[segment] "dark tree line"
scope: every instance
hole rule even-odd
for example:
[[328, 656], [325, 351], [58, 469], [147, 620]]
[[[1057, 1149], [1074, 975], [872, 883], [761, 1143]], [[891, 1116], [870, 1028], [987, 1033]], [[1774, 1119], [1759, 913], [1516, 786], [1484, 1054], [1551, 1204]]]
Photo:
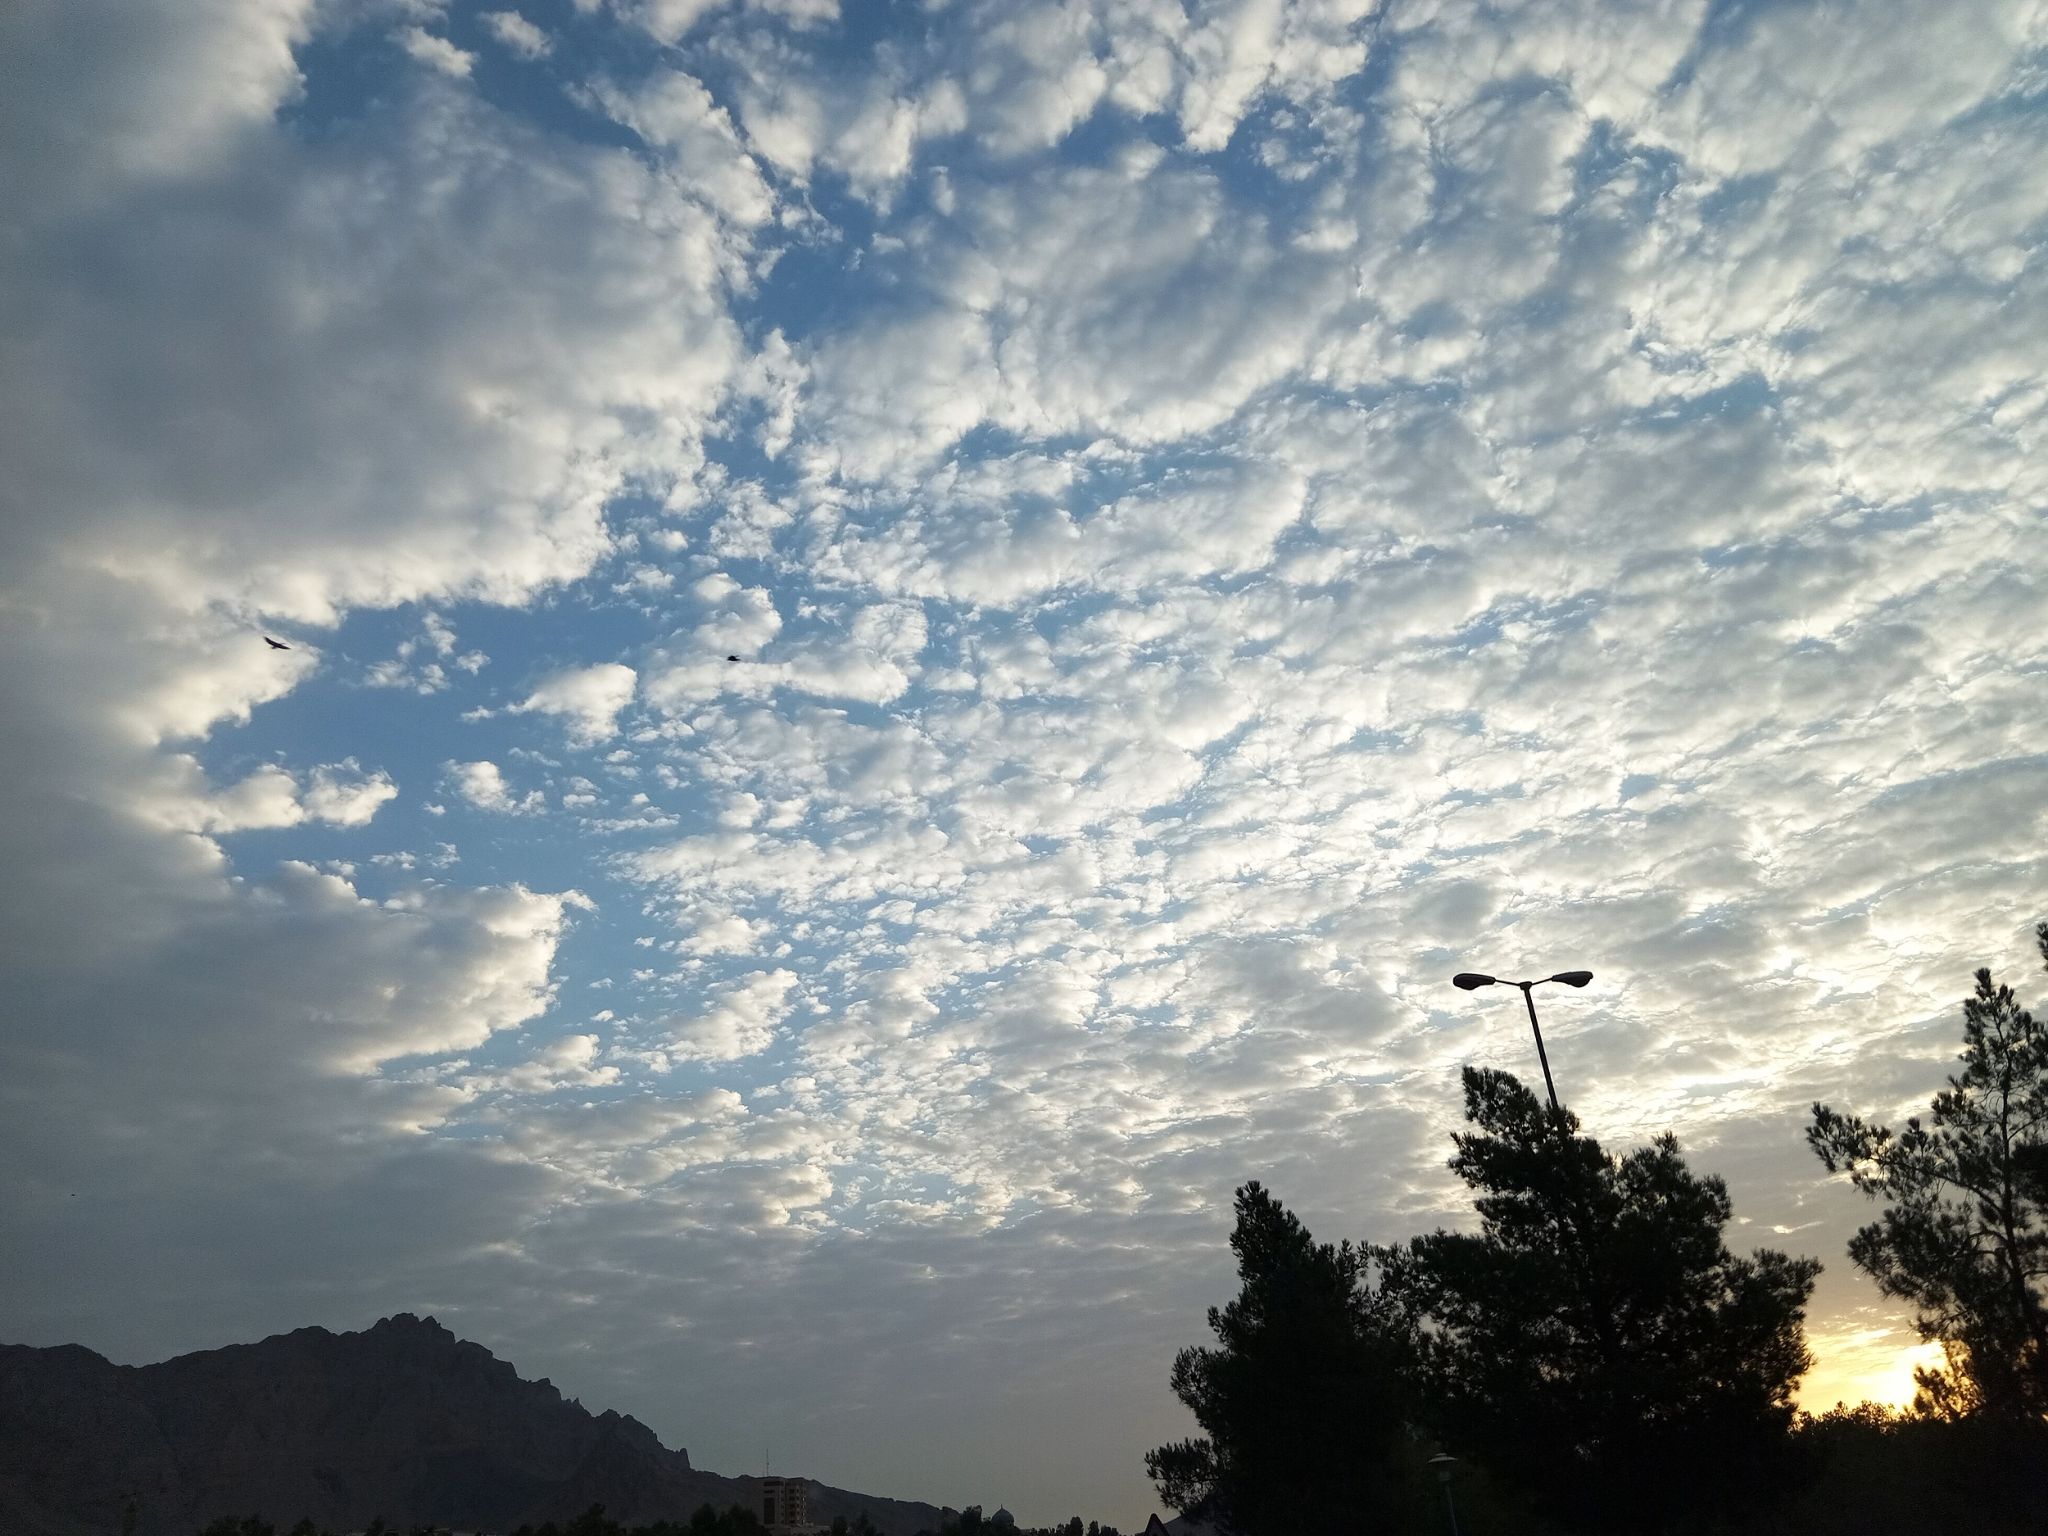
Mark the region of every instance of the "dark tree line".
[[1384, 1246], [1322, 1245], [1257, 1182], [1238, 1190], [1232, 1244], [1242, 1288], [1236, 1302], [1208, 1313], [1215, 1344], [1182, 1351], [1170, 1380], [1203, 1434], [1150, 1452], [1146, 1463], [1165, 1503], [1238, 1536], [1341, 1536], [1448, 1528], [1430, 1457], [1448, 1454], [1467, 1536], [1490, 1532], [1945, 1531], [1966, 1523], [1978, 1533], [2048, 1530], [2048, 1033], [1983, 971], [1965, 1011], [1963, 1065], [1922, 1121], [1897, 1134], [1816, 1105], [1808, 1139], [1823, 1161], [1887, 1207], [1851, 1244], [1851, 1258], [1890, 1295], [1912, 1302], [1922, 1335], [1947, 1347], [1948, 1369], [1921, 1374], [1919, 1401], [1907, 1415], [1867, 1404], [1814, 1418], [1796, 1414], [1792, 1394], [1810, 1362], [1802, 1322], [1820, 1264], [1765, 1248], [1739, 1256], [1724, 1241], [1733, 1210], [1723, 1181], [1689, 1169], [1671, 1136], [1617, 1157], [1505, 1072], [1464, 1072], [1466, 1121], [1450, 1166], [1473, 1192], [1477, 1229]]
[[[921, 1530], [916, 1536], [1122, 1536], [1116, 1527], [1092, 1521], [1083, 1522], [1077, 1514], [1058, 1527], [1019, 1527], [1000, 1509], [994, 1517], [985, 1517], [979, 1504], [958, 1511], [944, 1510], [939, 1531]], [[834, 1536], [845, 1536], [844, 1532], [836, 1532]]]
[[[688, 1521], [661, 1521], [629, 1528], [607, 1516], [603, 1504], [594, 1504], [567, 1523], [524, 1524], [511, 1536], [764, 1536], [766, 1529], [755, 1511], [737, 1504], [720, 1509], [708, 1503], [698, 1508]], [[985, 1519], [979, 1505], [960, 1511], [945, 1510], [938, 1532], [922, 1531], [917, 1536], [1122, 1536], [1116, 1527], [1074, 1517], [1064, 1525], [1047, 1528], [1019, 1528], [999, 1512], [999, 1519]], [[242, 1518], [223, 1517], [206, 1526], [197, 1536], [279, 1536], [275, 1527], [256, 1515]], [[447, 1528], [428, 1524], [399, 1529], [380, 1518], [373, 1521], [363, 1536], [449, 1536]], [[867, 1511], [863, 1509], [851, 1522], [842, 1514], [831, 1521], [828, 1536], [880, 1536]], [[285, 1536], [335, 1536], [306, 1519], [291, 1527]]]
[[[628, 1528], [607, 1517], [603, 1504], [593, 1504], [586, 1511], [563, 1524], [551, 1520], [538, 1526], [524, 1524], [512, 1536], [761, 1536], [765, 1528], [753, 1511], [737, 1504], [721, 1510], [710, 1504], [703, 1505], [686, 1521], [664, 1521]], [[206, 1526], [197, 1536], [279, 1536], [275, 1528], [257, 1515], [241, 1518], [223, 1517]], [[394, 1526], [379, 1516], [366, 1529], [363, 1536], [450, 1536], [449, 1528], [430, 1524]], [[304, 1518], [286, 1532], [286, 1536], [335, 1536]], [[832, 1536], [856, 1536], [843, 1517], [833, 1523]], [[864, 1512], [858, 1536], [876, 1536]]]
[[[581, 1514], [563, 1523], [523, 1524], [512, 1536], [761, 1536], [765, 1529], [755, 1512], [737, 1504], [721, 1510], [707, 1502], [686, 1521], [661, 1521], [629, 1528], [608, 1517], [602, 1504], [593, 1504]], [[278, 1536], [276, 1528], [259, 1516], [221, 1518], [204, 1527], [197, 1536]], [[369, 1524], [362, 1536], [449, 1536], [449, 1528], [432, 1524], [392, 1525], [380, 1516]], [[857, 1527], [850, 1527], [843, 1516], [832, 1523], [832, 1536], [877, 1536], [864, 1511]], [[286, 1531], [285, 1536], [335, 1536], [304, 1518]]]

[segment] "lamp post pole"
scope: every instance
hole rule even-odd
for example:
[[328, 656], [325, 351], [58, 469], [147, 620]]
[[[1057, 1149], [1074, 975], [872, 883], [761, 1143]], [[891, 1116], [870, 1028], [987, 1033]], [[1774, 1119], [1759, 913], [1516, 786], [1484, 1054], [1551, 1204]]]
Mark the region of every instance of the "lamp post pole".
[[1456, 1458], [1441, 1453], [1431, 1458], [1428, 1464], [1436, 1470], [1444, 1495], [1451, 1536], [1461, 1536], [1451, 1485], [1452, 1468], [1457, 1464]]
[[1525, 981], [1518, 984], [1525, 1001], [1545, 1081], [1550, 1104], [1554, 1113], [1561, 1114], [1561, 1109], [1549, 1066], [1533, 1001], [1533, 983]]
[[1533, 987], [1548, 982], [1558, 982], [1577, 988], [1586, 986], [1592, 979], [1591, 971], [1569, 971], [1534, 980], [1503, 982], [1498, 978], [1477, 973], [1460, 973], [1453, 978], [1453, 984], [1463, 990], [1473, 990], [1495, 984], [1505, 984], [1518, 988], [1524, 997], [1553, 1115], [1561, 1117], [1562, 1112], [1549, 1065], [1533, 1000]]

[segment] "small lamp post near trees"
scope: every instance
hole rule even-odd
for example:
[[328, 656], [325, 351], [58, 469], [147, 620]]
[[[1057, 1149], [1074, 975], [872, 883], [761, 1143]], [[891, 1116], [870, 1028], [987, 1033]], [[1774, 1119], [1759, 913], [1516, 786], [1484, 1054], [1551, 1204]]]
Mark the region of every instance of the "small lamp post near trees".
[[1443, 1490], [1449, 1524], [1450, 1536], [1461, 1536], [1451, 1485], [1452, 1472], [1458, 1463], [1458, 1459], [1446, 1453], [1439, 1453], [1429, 1459], [1427, 1464], [1435, 1470]]
[[1553, 1114], [1562, 1113], [1549, 1066], [1532, 997], [1532, 987], [1549, 982], [1560, 983], [1583, 989], [1593, 978], [1593, 973], [1584, 969], [1559, 973], [1535, 980], [1503, 981], [1492, 976], [1476, 973], [1459, 973], [1453, 977], [1453, 984], [1463, 990], [1475, 990], [1498, 983], [1521, 989], [1527, 1008]]

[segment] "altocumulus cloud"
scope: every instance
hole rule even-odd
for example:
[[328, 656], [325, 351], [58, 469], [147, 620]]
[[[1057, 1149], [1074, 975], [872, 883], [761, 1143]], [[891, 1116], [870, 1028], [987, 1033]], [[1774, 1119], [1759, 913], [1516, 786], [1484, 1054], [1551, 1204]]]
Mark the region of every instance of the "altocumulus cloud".
[[566, 668], [541, 679], [518, 709], [562, 717], [574, 744], [587, 746], [610, 737], [615, 731], [617, 717], [633, 700], [637, 679], [633, 668], [617, 663], [608, 663], [582, 668]]
[[1823, 1258], [1817, 1393], [1853, 1392], [1910, 1340], [1841, 1255], [1861, 1207], [1799, 1145], [1800, 1111], [1815, 1096], [1903, 1110], [1937, 1079], [1969, 968], [2018, 962], [2048, 861], [2039, 707], [2048, 131], [2037, 99], [2048, 12], [2028, 0], [1729, 10], [1693, 0], [1633, 4], [969, 3], [927, 12], [691, 0], [565, 7], [102, 0], [11, 7], [2, 19], [2, 348], [0, 863], [12, 1016], [0, 1080], [0, 1218], [22, 1243], [0, 1292], [21, 1336], [141, 1359], [293, 1326], [420, 1308], [737, 1472], [769, 1436], [792, 1468], [874, 1491], [1139, 1521], [1142, 1449], [1183, 1432], [1164, 1371], [1226, 1284], [1228, 1190], [1266, 1177], [1324, 1236], [1398, 1237], [1458, 1216], [1443, 1162], [1461, 1061], [1531, 1068], [1514, 1013], [1446, 992], [1452, 970], [1591, 965], [1600, 983], [1551, 1010], [1562, 1090], [1610, 1141], [1676, 1129], [1758, 1235]]

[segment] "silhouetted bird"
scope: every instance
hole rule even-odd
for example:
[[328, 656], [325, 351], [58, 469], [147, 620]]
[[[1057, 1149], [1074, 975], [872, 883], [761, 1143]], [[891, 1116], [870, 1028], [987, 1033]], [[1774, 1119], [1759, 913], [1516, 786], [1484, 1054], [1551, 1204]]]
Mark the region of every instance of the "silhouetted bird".
[[740, 661], [741, 657], [735, 654], [729, 654], [726, 658], [727, 661], [736, 663]]
[[292, 648], [285, 643], [265, 635], [264, 638], [266, 644], [270, 647], [277, 650], [289, 650]]

